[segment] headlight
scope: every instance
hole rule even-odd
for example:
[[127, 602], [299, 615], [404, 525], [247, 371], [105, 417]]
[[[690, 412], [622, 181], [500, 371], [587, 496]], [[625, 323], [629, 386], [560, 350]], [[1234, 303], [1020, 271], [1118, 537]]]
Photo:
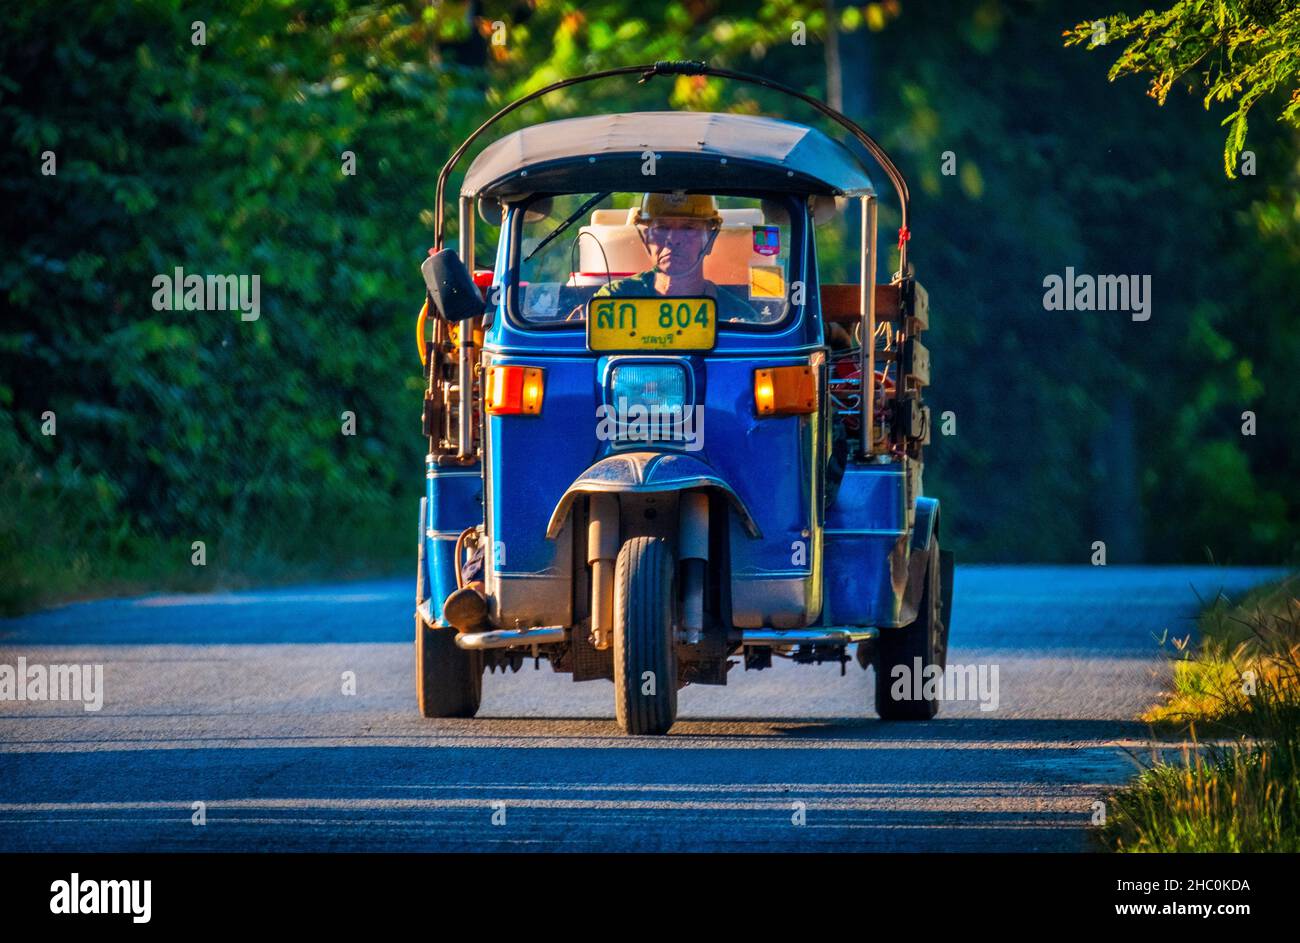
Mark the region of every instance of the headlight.
[[693, 416], [688, 414], [687, 400], [688, 380], [685, 368], [679, 364], [628, 363], [615, 366], [610, 373], [608, 402], [604, 408], [598, 437], [615, 441], [643, 443], [686, 440], [695, 434]]
[[686, 370], [679, 364], [650, 364], [641, 363], [614, 366], [609, 383], [611, 405], [621, 410], [641, 406], [647, 408], [680, 409], [684, 406], [686, 398]]

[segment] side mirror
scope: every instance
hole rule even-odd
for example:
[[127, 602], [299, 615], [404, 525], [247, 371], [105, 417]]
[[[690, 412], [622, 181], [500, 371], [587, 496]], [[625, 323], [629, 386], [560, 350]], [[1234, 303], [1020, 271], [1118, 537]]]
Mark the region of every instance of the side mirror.
[[482, 293], [473, 280], [472, 275], [454, 250], [444, 249], [422, 262], [421, 269], [426, 285], [441, 316], [449, 322], [459, 322], [484, 314], [484, 303]]
[[477, 209], [479, 217], [487, 224], [499, 227], [503, 219], [503, 206], [498, 199], [480, 196], [477, 201]]
[[550, 197], [543, 197], [543, 198], [532, 200], [525, 212], [524, 218], [526, 222], [539, 222], [548, 219], [554, 210], [553, 199]]
[[[480, 219], [491, 226], [498, 227], [502, 225], [506, 207], [501, 201], [494, 197], [479, 197], [477, 201], [477, 211]], [[524, 220], [529, 223], [535, 223], [548, 219], [553, 211], [553, 200], [549, 197], [543, 197], [531, 201], [524, 213]], [[516, 198], [514, 202], [518, 202], [528, 197]]]
[[824, 225], [843, 212], [848, 202], [847, 198], [818, 195], [813, 197], [813, 216], [815, 225]]
[[762, 223], [767, 225], [790, 226], [790, 212], [785, 201], [776, 199], [764, 198], [761, 202]]

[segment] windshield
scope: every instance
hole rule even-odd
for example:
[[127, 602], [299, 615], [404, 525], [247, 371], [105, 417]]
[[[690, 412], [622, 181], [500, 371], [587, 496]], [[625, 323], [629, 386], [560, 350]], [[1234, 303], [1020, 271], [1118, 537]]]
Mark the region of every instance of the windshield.
[[791, 245], [791, 207], [798, 204], [786, 198], [679, 193], [577, 193], [536, 198], [526, 206], [518, 232], [518, 280], [513, 302], [514, 314], [529, 324], [579, 326], [585, 321], [587, 302], [598, 297], [710, 297], [716, 299], [719, 325], [775, 325], [787, 317]]

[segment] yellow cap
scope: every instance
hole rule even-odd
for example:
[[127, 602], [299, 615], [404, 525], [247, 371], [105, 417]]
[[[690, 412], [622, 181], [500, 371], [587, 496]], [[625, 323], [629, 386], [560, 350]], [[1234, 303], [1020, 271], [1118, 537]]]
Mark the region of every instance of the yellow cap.
[[657, 193], [644, 193], [640, 210], [634, 221], [639, 224], [647, 224], [658, 219], [673, 218], [701, 220], [719, 226], [722, 220], [715, 198], [709, 194]]

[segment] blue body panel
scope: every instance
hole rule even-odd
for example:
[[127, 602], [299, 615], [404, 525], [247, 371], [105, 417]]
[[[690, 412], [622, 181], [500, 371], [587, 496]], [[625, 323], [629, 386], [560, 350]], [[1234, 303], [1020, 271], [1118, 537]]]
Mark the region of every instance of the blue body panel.
[[[636, 357], [682, 363], [692, 376], [695, 402], [705, 407], [697, 438], [688, 449], [686, 444], [658, 443], [652, 447], [682, 452], [703, 463], [732, 488], [753, 517], [763, 538], [751, 538], [736, 515], [730, 550], [732, 581], [800, 583], [803, 589], [785, 586], [777, 602], [765, 603], [757, 586], [750, 587], [747, 622], [761, 625], [792, 591], [802, 594], [801, 610], [812, 609], [802, 622], [816, 618], [820, 594], [815, 578], [820, 551], [816, 538], [820, 525], [815, 512], [816, 467], [814, 454], [820, 443], [820, 424], [815, 416], [756, 418], [753, 401], [754, 367], [807, 362], [807, 358], [775, 355], [769, 357], [739, 356]], [[647, 445], [603, 441], [597, 436], [599, 406], [606, 401], [605, 382], [610, 364], [620, 358], [525, 355], [511, 355], [489, 342], [486, 353], [490, 364], [524, 364], [545, 370], [545, 392], [540, 416], [488, 416], [485, 424], [486, 508], [489, 538], [504, 548], [495, 561], [497, 576], [515, 580], [529, 579], [555, 601], [549, 608], [534, 612], [507, 606], [503, 615], [553, 625], [568, 591], [550, 583], [570, 579], [571, 539], [546, 540], [548, 520], [571, 484], [595, 462], [619, 451], [645, 451]], [[807, 547], [796, 564], [794, 548], [799, 541]]]
[[455, 541], [466, 528], [480, 525], [483, 519], [481, 466], [443, 467], [430, 462], [426, 466], [427, 490], [427, 519], [424, 524], [426, 566], [428, 571], [425, 575], [429, 589], [430, 617], [435, 622], [440, 620], [442, 603], [457, 586], [454, 556]]
[[[795, 308], [786, 322], [774, 329], [738, 330], [720, 327], [713, 351], [672, 355], [600, 355], [588, 351], [584, 328], [529, 328], [511, 320], [509, 280], [498, 277], [503, 286], [485, 336], [484, 366], [516, 364], [544, 370], [544, 401], [539, 415], [484, 415], [482, 430], [484, 467], [429, 468], [427, 550], [432, 615], [439, 618], [442, 599], [456, 587], [453, 552], [456, 536], [466, 527], [484, 525], [491, 546], [485, 574], [492, 622], [499, 625], [571, 625], [575, 574], [584, 568], [582, 534], [575, 540], [565, 494], [595, 463], [623, 451], [678, 451], [698, 462], [731, 489], [756, 526], [746, 527], [734, 505], [728, 512], [732, 623], [737, 626], [791, 628], [812, 624], [847, 626], [896, 626], [906, 581], [912, 515], [904, 462], [849, 463], [835, 503], [823, 514], [824, 472], [829, 450], [825, 366], [821, 360], [821, 404], [817, 414], [758, 418], [754, 404], [754, 369], [817, 362], [825, 352], [814, 264], [801, 245], [791, 270], [812, 285], [806, 305]], [[702, 422], [695, 442], [621, 443], [598, 437], [599, 407], [607, 403], [610, 367], [627, 360], [681, 363], [688, 375], [688, 406], [702, 406]], [[507, 272], [511, 240], [501, 239], [495, 271]], [[518, 224], [511, 209], [503, 233]]]
[[849, 463], [835, 502], [828, 510], [825, 531], [826, 553], [827, 625], [889, 626], [896, 622], [901, 604], [901, 586], [897, 590], [890, 556], [907, 534], [906, 484], [903, 469], [897, 464], [863, 464]]

